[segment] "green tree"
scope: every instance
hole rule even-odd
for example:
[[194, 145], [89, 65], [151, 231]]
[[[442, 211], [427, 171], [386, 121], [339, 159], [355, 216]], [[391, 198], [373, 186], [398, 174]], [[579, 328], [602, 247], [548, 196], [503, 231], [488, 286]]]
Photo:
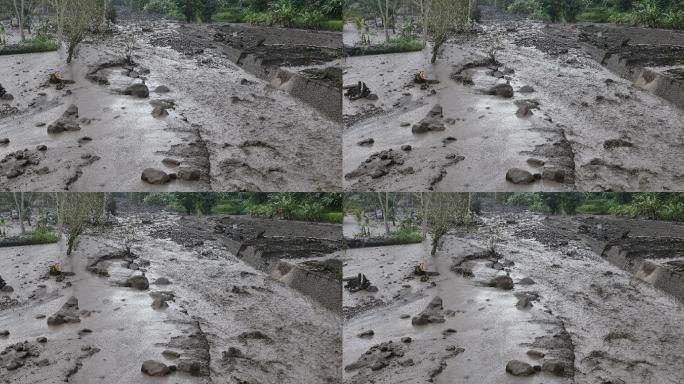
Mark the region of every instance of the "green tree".
[[177, 8], [184, 17], [187, 22], [191, 22], [194, 21], [200, 5], [199, 0], [174, 0]]
[[201, 0], [199, 7], [199, 11], [200, 19], [204, 22], [211, 22], [213, 14], [218, 10], [219, 4], [217, 0]]

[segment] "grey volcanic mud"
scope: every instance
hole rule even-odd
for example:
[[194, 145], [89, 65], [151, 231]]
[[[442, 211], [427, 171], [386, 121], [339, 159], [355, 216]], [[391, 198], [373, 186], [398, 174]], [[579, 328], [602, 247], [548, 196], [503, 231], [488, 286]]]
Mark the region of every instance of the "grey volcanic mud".
[[[672, 84], [684, 60], [681, 56], [681, 33], [661, 30], [633, 29], [610, 26], [549, 26], [529, 20], [502, 20], [497, 17], [485, 21], [477, 32], [454, 36], [446, 45], [443, 57], [431, 66], [426, 52], [399, 53], [347, 58], [344, 68], [346, 85], [363, 81], [377, 97], [344, 101], [343, 111], [346, 124], [343, 141], [345, 190], [433, 191], [534, 191], [673, 190], [682, 186], [682, 128], [684, 112], [677, 98], [684, 94], [684, 90], [662, 84]], [[628, 36], [627, 48], [616, 48], [614, 42], [623, 32]], [[430, 84], [415, 84], [414, 78], [422, 69]], [[352, 45], [356, 33], [348, 26], [344, 43]], [[431, 117], [436, 105], [442, 111]]]
[[[252, 59], [248, 65], [231, 55], [232, 48], [217, 32], [222, 28], [241, 28], [228, 26], [188, 26], [166, 21], [128, 21], [112, 34], [100, 35], [82, 45], [78, 58], [70, 65], [65, 65], [62, 51], [0, 57], [0, 75], [3, 87], [15, 97], [12, 101], [3, 100], [0, 118], [0, 139], [9, 139], [0, 146], [0, 178], [3, 190], [141, 191], [272, 190], [305, 191], [339, 189], [341, 174], [341, 129], [326, 106], [312, 106], [303, 96], [313, 95], [322, 100], [321, 91], [340, 96], [332, 85], [336, 66], [335, 34], [281, 31], [281, 40], [266, 47], [274, 47], [288, 39], [297, 47], [304, 33], [312, 43], [273, 63], [263, 63], [258, 59], [270, 52], [246, 52], [242, 60]], [[50, 83], [50, 73], [59, 72], [63, 81]], [[301, 59], [307, 49], [321, 54], [307, 54], [309, 61]], [[75, 114], [64, 114], [71, 105], [75, 106]], [[274, 73], [265, 77], [259, 69]]]
[[[644, 220], [593, 216], [549, 217], [525, 211], [506, 211], [489, 204], [479, 224], [448, 234], [442, 249], [429, 258], [429, 244], [359, 248], [346, 251], [344, 277], [364, 273], [378, 291], [344, 292], [344, 383], [393, 383], [397, 382], [474, 383], [492, 382], [521, 383], [662, 383], [684, 381], [681, 351], [684, 341], [678, 326], [684, 319], [682, 301], [663, 284], [649, 275], [644, 268], [629, 268], [627, 263], [618, 263], [611, 249], [629, 244], [627, 259], [638, 265], [657, 264], [671, 274], [681, 274], [679, 264], [684, 257], [680, 244], [684, 236], [684, 227], [678, 224]], [[431, 276], [423, 280], [412, 272], [423, 254]], [[647, 246], [654, 243], [669, 244], [668, 251], [659, 252]]]
[[[338, 279], [337, 289], [328, 296], [341, 295], [339, 254], [332, 245], [340, 240], [340, 226], [277, 222], [257, 219], [188, 217], [148, 208], [126, 207], [109, 230], [84, 235], [76, 251], [67, 258], [63, 242], [47, 245], [0, 248], [2, 277], [14, 291], [0, 293], [0, 325], [2, 350], [0, 370], [4, 383], [57, 382], [89, 383], [156, 382], [161, 380], [179, 383], [243, 382], [278, 383], [338, 383], [341, 379], [341, 319], [339, 311], [330, 310], [320, 296], [306, 290], [307, 281], [319, 281], [300, 273], [295, 280], [254, 267], [231, 249], [242, 239], [233, 234], [239, 232], [256, 244], [274, 239], [281, 244], [294, 243], [281, 256], [295, 269], [314, 271], [318, 278], [331, 277]], [[330, 246], [303, 251], [296, 239], [304, 233]], [[48, 274], [49, 265], [60, 264], [63, 273], [56, 276]], [[267, 256], [274, 261], [279, 256], [274, 252]]]

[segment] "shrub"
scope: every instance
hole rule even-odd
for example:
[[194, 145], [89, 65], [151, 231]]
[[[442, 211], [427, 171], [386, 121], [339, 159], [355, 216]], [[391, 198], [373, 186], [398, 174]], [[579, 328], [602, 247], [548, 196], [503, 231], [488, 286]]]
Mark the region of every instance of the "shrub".
[[299, 28], [312, 29], [320, 29], [323, 25], [325, 20], [325, 16], [321, 11], [317, 10], [305, 10], [296, 19], [293, 24]]
[[35, 242], [46, 243], [54, 243], [58, 241], [58, 235], [50, 230], [46, 227], [38, 227], [32, 231], [25, 233], [25, 237]]
[[295, 23], [295, 19], [297, 18], [297, 8], [292, 0], [278, 0], [269, 4], [268, 13], [271, 17], [275, 25], [276, 24], [285, 27], [293, 27]]

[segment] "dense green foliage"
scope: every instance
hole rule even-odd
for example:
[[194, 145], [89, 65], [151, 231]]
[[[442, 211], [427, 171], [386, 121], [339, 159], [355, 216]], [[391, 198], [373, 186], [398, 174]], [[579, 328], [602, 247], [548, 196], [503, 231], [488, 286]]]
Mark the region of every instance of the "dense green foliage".
[[539, 212], [573, 214], [590, 214], [603, 215], [607, 214], [624, 216], [673, 221], [684, 221], [684, 194], [680, 193], [511, 193], [507, 194], [499, 194], [508, 205], [523, 206]]
[[338, 193], [149, 193], [144, 195], [143, 200], [146, 204], [176, 209], [195, 214], [219, 214], [248, 215], [280, 219], [331, 222], [341, 223], [343, 218], [342, 212], [342, 195]]
[[523, 15], [534, 18], [555, 21], [576, 22], [611, 22], [636, 26], [642, 26], [675, 29], [684, 29], [684, 0], [678, 0], [496, 0], [490, 0], [489, 4], [494, 4], [510, 13]]
[[133, 5], [137, 8], [153, 14], [162, 15], [174, 18], [182, 18], [189, 22], [201, 21], [206, 22], [217, 21], [222, 22], [259, 24], [263, 25], [313, 29], [320, 29], [341, 30], [343, 25], [342, 18], [342, 0], [134, 0]]

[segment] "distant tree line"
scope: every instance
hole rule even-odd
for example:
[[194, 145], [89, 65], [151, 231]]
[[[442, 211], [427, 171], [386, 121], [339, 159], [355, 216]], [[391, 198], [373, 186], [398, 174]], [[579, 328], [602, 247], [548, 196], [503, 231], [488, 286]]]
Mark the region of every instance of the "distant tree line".
[[536, 211], [545, 212], [553, 214], [592, 214], [601, 215], [608, 214], [632, 217], [639, 217], [648, 219], [674, 221], [684, 221], [684, 193], [629, 193], [625, 192], [583, 193], [576, 192], [570, 193], [496, 193], [496, 199], [501, 203], [517, 206], [524, 206]]
[[570, 22], [580, 21], [587, 22], [611, 22], [639, 26], [678, 29], [684, 29], [684, 0], [679, 0], [487, 0], [489, 4], [511, 13], [524, 15], [540, 19], [545, 19], [555, 22], [561, 21]]
[[156, 206], [165, 207], [183, 211], [190, 214], [221, 214], [246, 215], [291, 220], [321, 221], [328, 222], [342, 222], [342, 193], [300, 193], [296, 192], [278, 193], [237, 192], [233, 193], [206, 193], [202, 192], [190, 193], [179, 193], [146, 193], [122, 194], [120, 197]]

